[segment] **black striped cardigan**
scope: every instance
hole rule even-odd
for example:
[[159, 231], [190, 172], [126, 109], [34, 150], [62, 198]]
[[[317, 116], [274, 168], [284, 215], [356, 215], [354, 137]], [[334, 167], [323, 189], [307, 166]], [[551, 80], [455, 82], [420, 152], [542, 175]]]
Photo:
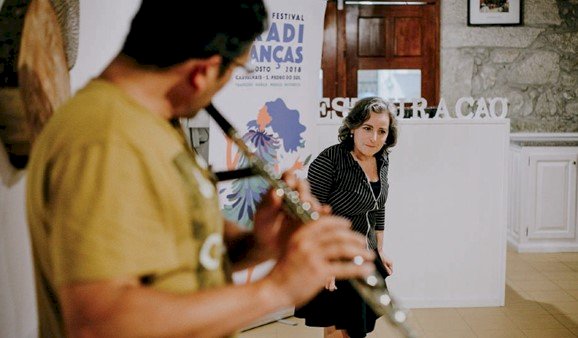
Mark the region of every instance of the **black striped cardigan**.
[[389, 185], [387, 180], [389, 160], [387, 154], [376, 154], [381, 186], [380, 193], [377, 199], [375, 198], [368, 180], [362, 169], [342, 143], [325, 148], [310, 165], [308, 173], [308, 180], [311, 186], [311, 191], [321, 203], [331, 205], [333, 214], [345, 217], [352, 222], [352, 229], [366, 236], [368, 248], [377, 249], [376, 231], [384, 230], [385, 222], [384, 208], [387, 198]]

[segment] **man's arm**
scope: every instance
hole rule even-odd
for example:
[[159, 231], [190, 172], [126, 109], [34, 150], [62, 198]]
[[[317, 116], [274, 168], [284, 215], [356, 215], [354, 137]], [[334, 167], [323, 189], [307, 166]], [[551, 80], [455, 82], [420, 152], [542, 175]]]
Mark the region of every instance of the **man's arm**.
[[[225, 221], [224, 239], [234, 270], [238, 270], [250, 267], [270, 259], [277, 259], [284, 250], [287, 242], [291, 235], [302, 223], [298, 220], [293, 218], [283, 207], [283, 199], [276, 195], [274, 189], [270, 189], [264, 196], [254, 216], [254, 230], [250, 231], [243, 229], [237, 224], [231, 221]], [[331, 210], [330, 206], [322, 206], [312, 194], [306, 181], [297, 178], [291, 169], [283, 174], [283, 179], [288, 186], [298, 193], [302, 202], [308, 202], [311, 206], [311, 211], [315, 211], [322, 215], [329, 215]]]
[[257, 282], [241, 285], [234, 285], [182, 295], [171, 294], [144, 287], [134, 278], [70, 284], [59, 288], [59, 296], [68, 335], [72, 337], [132, 337], [136, 336], [159, 337], [220, 337], [239, 329], [262, 316], [281, 308], [305, 302], [319, 291], [328, 277], [349, 278], [367, 275], [374, 268], [370, 263], [359, 266], [352, 263], [353, 256], [361, 256], [369, 263], [373, 258], [372, 254], [365, 249], [364, 237], [349, 231], [349, 222], [334, 216], [324, 216], [320, 220], [300, 226], [289, 238], [286, 249], [269, 275]]
[[141, 286], [136, 278], [121, 279], [69, 285], [60, 289], [60, 296], [66, 324], [67, 335], [71, 337], [205, 337], [218, 337], [228, 334], [258, 318], [281, 307], [290, 305], [290, 301], [277, 291], [275, 286], [267, 279], [252, 284], [238, 285], [197, 292], [186, 296], [168, 293]]
[[258, 240], [253, 232], [243, 229], [237, 224], [231, 221], [227, 220], [225, 222], [225, 228], [224, 239], [227, 250], [228, 256], [231, 261], [234, 272], [236, 271], [250, 267], [275, 257], [272, 253], [259, 247]]

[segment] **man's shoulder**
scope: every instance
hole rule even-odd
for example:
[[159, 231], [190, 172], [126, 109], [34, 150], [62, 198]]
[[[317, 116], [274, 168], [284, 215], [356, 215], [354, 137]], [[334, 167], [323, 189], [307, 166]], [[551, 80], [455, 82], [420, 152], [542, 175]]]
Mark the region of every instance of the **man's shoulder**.
[[103, 85], [94, 80], [77, 92], [72, 97], [56, 110], [54, 116], [50, 119], [49, 124], [64, 125], [73, 124], [78, 127], [82, 127], [95, 126], [99, 121], [107, 115], [112, 113], [114, 103], [116, 99], [113, 89]]
[[[122, 96], [120, 90], [116, 88], [113, 84], [109, 84], [102, 80], [95, 79], [90, 81], [87, 85], [74, 94], [70, 99], [57, 109], [55, 116], [56, 117], [63, 114], [68, 115], [74, 115], [81, 118], [89, 114], [88, 118], [97, 119], [101, 116], [113, 112], [115, 106], [118, 106], [119, 102], [122, 102]], [[100, 113], [95, 116], [95, 112]]]
[[159, 129], [163, 129], [162, 124], [155, 116], [133, 100], [119, 88], [112, 83], [104, 80], [96, 79], [90, 82], [75, 94], [72, 98], [59, 108], [49, 122], [49, 132], [55, 137], [71, 137], [76, 141], [99, 142], [123, 139], [128, 141], [141, 139], [145, 135], [152, 137], [159, 134]]
[[150, 128], [142, 133], [138, 133], [140, 127], [135, 126], [140, 123], [139, 118], [131, 117], [135, 114], [126, 111], [124, 104], [119, 104], [115, 93], [104, 86], [96, 85], [92, 82], [80, 90], [57, 110], [44, 127], [39, 136], [35, 141], [31, 157], [31, 162], [37, 163], [36, 168], [60, 160], [66, 160], [80, 156], [86, 156], [88, 151], [95, 151], [101, 153], [105, 151], [116, 151], [120, 149], [134, 149], [142, 135], [157, 134], [150, 132]]

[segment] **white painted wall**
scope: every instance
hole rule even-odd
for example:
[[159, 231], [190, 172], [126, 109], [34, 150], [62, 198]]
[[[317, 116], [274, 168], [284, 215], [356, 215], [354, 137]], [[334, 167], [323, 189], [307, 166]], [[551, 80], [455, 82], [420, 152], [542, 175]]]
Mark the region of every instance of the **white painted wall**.
[[[10, 165], [4, 145], [0, 141], [0, 289], [0, 337], [14, 338], [21, 337], [35, 337], [37, 332], [35, 299], [33, 273], [27, 225], [25, 221], [24, 194], [25, 184], [24, 171], [17, 171]], [[4, 0], [0, 0], [0, 9], [4, 3]]]
[[17, 171], [10, 165], [4, 145], [0, 142], [0, 337], [12, 338], [35, 337], [37, 332], [36, 309], [32, 261], [27, 224], [25, 220], [25, 207], [24, 198], [25, 182], [24, 171]]
[[[25, 171], [14, 171], [9, 163], [4, 146], [0, 142], [0, 338], [10, 338], [37, 337], [37, 325], [33, 273], [28, 232], [25, 213]], [[121, 1], [109, 0], [81, 0], [79, 48], [77, 63], [71, 73], [71, 83], [74, 91], [80, 88], [91, 78], [99, 74], [112, 57], [116, 55], [128, 30], [131, 18], [140, 4], [140, 0], [125, 0]], [[4, 1], [0, 0], [0, 7]]]
[[130, 22], [141, 1], [139, 0], [125, 0], [121, 1], [109, 0], [80, 0], [80, 25], [79, 48], [77, 63], [71, 71], [71, 86], [74, 91], [82, 87], [93, 77], [97, 76], [104, 68], [108, 63], [119, 51], [130, 26]]

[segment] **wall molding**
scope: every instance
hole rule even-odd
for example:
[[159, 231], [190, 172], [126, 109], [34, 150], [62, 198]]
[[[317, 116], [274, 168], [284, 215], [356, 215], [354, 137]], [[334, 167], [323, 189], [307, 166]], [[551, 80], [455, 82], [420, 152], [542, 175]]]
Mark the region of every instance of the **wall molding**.
[[508, 245], [512, 248], [519, 253], [549, 253], [572, 252], [578, 252], [578, 244], [574, 243], [565, 242], [559, 243], [548, 243], [544, 242], [532, 243], [524, 242], [526, 243], [520, 243], [518, 242], [510, 236], [508, 236]]
[[504, 306], [505, 298], [479, 297], [481, 298], [461, 299], [435, 298], [405, 298], [397, 299], [403, 308], [415, 309], [418, 308], [447, 308], [470, 307], [497, 307]]
[[530, 133], [525, 132], [521, 133], [510, 133], [510, 141], [520, 141], [524, 142], [533, 141], [545, 141], [549, 142], [553, 141], [568, 142], [574, 142], [574, 141], [578, 142], [578, 133]]

